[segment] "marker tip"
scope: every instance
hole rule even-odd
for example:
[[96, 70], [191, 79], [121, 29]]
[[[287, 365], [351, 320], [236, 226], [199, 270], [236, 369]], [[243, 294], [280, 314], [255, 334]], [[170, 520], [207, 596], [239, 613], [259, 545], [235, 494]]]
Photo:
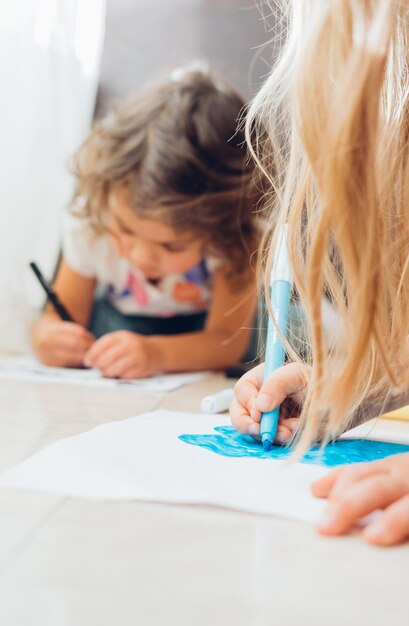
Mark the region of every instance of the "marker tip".
[[270, 451], [272, 448], [272, 442], [268, 439], [266, 439], [262, 441], [262, 445], [265, 451]]

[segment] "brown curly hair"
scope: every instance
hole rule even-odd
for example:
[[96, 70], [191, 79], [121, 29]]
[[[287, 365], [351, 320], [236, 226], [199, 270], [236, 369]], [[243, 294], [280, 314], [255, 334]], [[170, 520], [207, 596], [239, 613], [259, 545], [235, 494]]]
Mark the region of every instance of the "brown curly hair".
[[249, 257], [258, 249], [259, 239], [255, 210], [260, 194], [255, 183], [253, 163], [248, 158], [242, 125], [238, 124], [245, 108], [241, 96], [221, 79], [202, 69], [183, 68], [118, 104], [102, 119], [95, 123], [88, 136], [74, 156], [72, 169], [78, 180], [74, 208], [100, 232], [107, 228], [104, 218], [107, 213], [109, 195], [115, 185], [127, 184], [130, 204], [137, 217], [160, 221], [180, 231], [189, 231], [206, 242], [208, 252], [222, 259], [229, 274], [235, 279], [242, 277], [250, 270]]

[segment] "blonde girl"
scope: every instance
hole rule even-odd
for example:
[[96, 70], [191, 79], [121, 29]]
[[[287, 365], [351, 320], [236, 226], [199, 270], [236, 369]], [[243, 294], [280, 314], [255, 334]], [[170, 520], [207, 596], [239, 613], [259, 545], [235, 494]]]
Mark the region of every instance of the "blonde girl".
[[256, 198], [252, 168], [247, 158], [243, 133], [236, 128], [244, 104], [240, 96], [222, 80], [203, 69], [190, 67], [176, 69], [167, 77], [119, 104], [94, 126], [73, 160], [77, 179], [77, 193], [65, 225], [62, 258], [53, 287], [75, 322], [63, 322], [49, 306], [33, 326], [32, 337], [34, 349], [41, 361], [49, 365], [73, 367], [96, 367], [107, 377], [129, 378], [144, 377], [156, 372], [221, 368], [236, 362], [246, 350], [257, 297], [249, 258], [259, 245], [254, 212]]
[[[277, 223], [289, 222], [291, 259], [296, 277], [296, 289], [306, 311], [313, 354], [310, 363], [301, 363], [289, 347], [291, 361], [262, 385], [262, 367], [253, 370], [238, 383], [231, 411], [232, 421], [239, 430], [257, 436], [261, 412], [282, 405], [282, 415], [276, 441], [296, 439], [298, 455], [315, 440], [329, 441], [354, 424], [409, 402], [408, 336], [409, 324], [409, 14], [407, 3], [390, 0], [296, 0], [279, 3], [288, 27], [284, 50], [275, 70], [255, 100], [247, 123], [259, 166], [267, 173], [276, 200], [272, 206]], [[365, 539], [376, 544], [392, 544], [409, 537], [409, 455], [401, 455], [385, 460], [338, 469], [312, 487], [315, 495], [329, 499], [328, 509], [318, 528], [325, 534], [346, 533], [358, 519], [379, 508], [385, 511], [362, 532]], [[323, 333], [321, 304], [324, 294], [329, 295], [339, 321], [339, 334], [328, 341]]]

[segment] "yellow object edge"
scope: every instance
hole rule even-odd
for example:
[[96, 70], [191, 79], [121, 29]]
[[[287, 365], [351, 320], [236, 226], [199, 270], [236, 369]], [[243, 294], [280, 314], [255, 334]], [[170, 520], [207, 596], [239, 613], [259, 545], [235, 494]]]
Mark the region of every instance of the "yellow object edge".
[[399, 420], [409, 421], [409, 406], [406, 406], [389, 413], [382, 415], [382, 418], [386, 419]]

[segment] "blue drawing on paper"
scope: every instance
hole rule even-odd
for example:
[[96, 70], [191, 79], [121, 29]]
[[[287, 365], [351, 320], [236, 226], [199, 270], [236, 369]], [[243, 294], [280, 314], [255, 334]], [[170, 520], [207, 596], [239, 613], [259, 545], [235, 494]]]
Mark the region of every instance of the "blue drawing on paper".
[[[323, 450], [318, 446], [311, 448], [300, 461], [304, 463], [322, 465], [330, 467], [351, 463], [377, 460], [397, 453], [409, 452], [409, 445], [359, 439], [352, 440], [341, 440], [328, 444]], [[273, 446], [272, 450], [268, 452], [264, 450], [261, 444], [249, 436], [241, 435], [232, 426], [220, 426], [215, 428], [215, 434], [183, 434], [179, 436], [180, 440], [188, 444], [202, 447], [220, 455], [231, 457], [252, 457], [282, 460], [288, 459], [292, 451], [288, 447], [280, 446]]]

